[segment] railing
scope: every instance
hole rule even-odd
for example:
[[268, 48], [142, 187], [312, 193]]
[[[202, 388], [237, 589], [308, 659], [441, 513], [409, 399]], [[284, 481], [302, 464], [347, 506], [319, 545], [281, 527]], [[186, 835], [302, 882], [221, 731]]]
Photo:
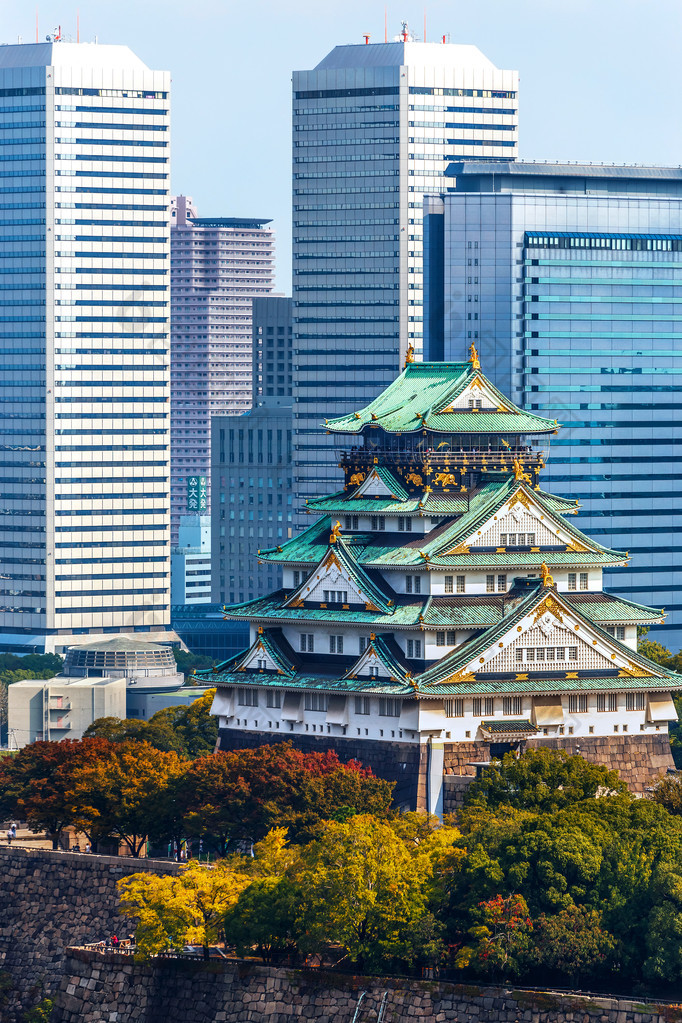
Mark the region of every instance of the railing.
[[544, 453], [527, 448], [513, 448], [484, 448], [456, 451], [440, 451], [436, 449], [425, 449], [421, 451], [404, 451], [361, 449], [352, 449], [339, 453], [339, 465], [343, 468], [370, 463], [375, 456], [379, 464], [414, 466], [423, 469], [427, 463], [434, 467], [462, 467], [467, 468], [488, 464], [505, 464], [508, 469], [512, 471], [514, 459], [518, 459], [526, 468], [545, 465]]

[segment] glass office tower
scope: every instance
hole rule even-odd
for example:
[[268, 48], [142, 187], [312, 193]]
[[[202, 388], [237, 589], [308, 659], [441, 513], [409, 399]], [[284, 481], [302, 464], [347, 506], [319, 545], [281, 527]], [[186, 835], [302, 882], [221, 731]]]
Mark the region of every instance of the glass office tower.
[[461, 359], [472, 341], [480, 351], [483, 370], [525, 408], [544, 415], [553, 410], [565, 427], [552, 445], [547, 484], [555, 492], [581, 500], [581, 528], [610, 548], [630, 551], [631, 563], [609, 582], [609, 588], [638, 602], [667, 609], [666, 626], [656, 629], [657, 637], [677, 651], [682, 645], [681, 552], [678, 483], [682, 470], [681, 376], [682, 372], [682, 169], [513, 163], [495, 168], [472, 162], [453, 167], [455, 192], [425, 200], [427, 358]]
[[420, 359], [423, 339], [422, 286], [422, 198], [425, 192], [446, 190], [449, 166], [454, 159], [515, 159], [518, 145], [518, 73], [498, 69], [475, 46], [414, 42], [406, 30], [400, 42], [338, 46], [312, 70], [295, 72], [293, 83], [293, 238], [295, 489], [299, 510], [304, 498], [327, 492], [337, 472], [331, 439], [318, 429], [326, 419], [363, 406], [395, 378], [410, 344]]
[[0, 650], [61, 650], [78, 636], [108, 632], [166, 630], [170, 619], [169, 160], [169, 73], [150, 70], [126, 46], [56, 43], [0, 46], [0, 123], [4, 140], [0, 160], [0, 349], [1, 353], [0, 418], [3, 505], [0, 526]]

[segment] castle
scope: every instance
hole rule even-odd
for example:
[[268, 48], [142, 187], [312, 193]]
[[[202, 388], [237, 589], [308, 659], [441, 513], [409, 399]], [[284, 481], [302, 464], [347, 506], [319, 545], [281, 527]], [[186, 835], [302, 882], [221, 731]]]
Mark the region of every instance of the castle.
[[672, 764], [667, 729], [676, 714], [671, 694], [682, 688], [682, 677], [638, 654], [638, 628], [662, 622], [664, 613], [603, 592], [602, 569], [626, 565], [629, 554], [604, 548], [572, 525], [578, 503], [543, 492], [538, 481], [559, 424], [517, 408], [484, 376], [474, 347], [467, 363], [419, 363], [409, 358], [401, 375], [366, 408], [325, 423], [344, 445], [339, 457], [345, 480], [343, 490], [308, 505], [320, 517], [300, 535], [257, 555], [283, 567], [283, 589], [225, 609], [226, 616], [251, 622], [251, 647], [201, 676], [218, 687], [212, 710], [219, 719], [219, 746], [228, 750], [286, 738], [304, 749], [336, 749], [343, 760], [356, 757], [396, 782], [396, 799], [402, 806], [440, 813], [451, 809], [478, 765], [509, 750], [535, 746], [561, 747], [620, 770], [632, 789], [641, 792]]

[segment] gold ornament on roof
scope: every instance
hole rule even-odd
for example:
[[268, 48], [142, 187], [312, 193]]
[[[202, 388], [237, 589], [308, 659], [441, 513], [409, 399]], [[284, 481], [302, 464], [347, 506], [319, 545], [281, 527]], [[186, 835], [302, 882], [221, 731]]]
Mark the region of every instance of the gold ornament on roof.
[[404, 366], [405, 369], [409, 363], [414, 363], [414, 347], [410, 344], [407, 349]]
[[523, 463], [517, 456], [513, 460], [512, 465], [514, 472], [516, 481], [532, 483], [530, 475], [525, 473]]
[[480, 369], [480, 362], [477, 350], [473, 342], [469, 349], [470, 360], [472, 365], [472, 369]]
[[542, 561], [541, 567], [543, 586], [546, 587], [550, 587], [554, 586], [554, 581], [549, 569], [546, 563]]
[[339, 538], [341, 531], [341, 524], [338, 520], [332, 527], [332, 531], [329, 540], [329, 544], [335, 544]]

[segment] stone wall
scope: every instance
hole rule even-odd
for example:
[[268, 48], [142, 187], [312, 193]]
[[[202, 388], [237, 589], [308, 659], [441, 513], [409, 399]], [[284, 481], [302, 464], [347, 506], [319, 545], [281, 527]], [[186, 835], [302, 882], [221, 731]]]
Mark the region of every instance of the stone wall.
[[14, 1020], [21, 1007], [26, 1008], [40, 1000], [42, 990], [49, 993], [58, 989], [62, 978], [65, 950], [68, 945], [99, 941], [116, 933], [122, 937], [130, 931], [130, 922], [118, 914], [116, 883], [121, 877], [140, 871], [167, 873], [178, 871], [177, 865], [169, 862], [25, 849], [3, 846], [0, 850], [0, 866], [3, 882], [0, 886], [0, 969], [10, 973], [15, 985], [9, 1006], [2, 1010], [2, 1020]]
[[[529, 739], [525, 742], [493, 745], [483, 740], [444, 744], [444, 812], [452, 812], [460, 806], [466, 788], [476, 774], [472, 763], [490, 760], [491, 755], [499, 756], [509, 748], [562, 748], [571, 753], [579, 752], [586, 759], [618, 771], [630, 790], [640, 795], [673, 765], [668, 733], [618, 734], [605, 737], [590, 736]], [[426, 809], [427, 746], [412, 743], [384, 742], [343, 737], [292, 734], [282, 735], [222, 728], [219, 733], [218, 745], [221, 750], [239, 750], [288, 740], [304, 752], [334, 749], [343, 763], [355, 758], [372, 769], [377, 776], [396, 782], [394, 797], [397, 806], [413, 809]]]
[[617, 999], [406, 980], [399, 978], [360, 977], [270, 968], [249, 963], [212, 961], [207, 964], [179, 960], [157, 961], [154, 966], [136, 964], [129, 958], [109, 952], [105, 955], [71, 948], [65, 963], [65, 974], [56, 1001], [53, 1023], [167, 1023], [174, 1020], [195, 1023], [295, 1023], [304, 1019], [325, 1023], [431, 1023], [565, 1023], [667, 1023], [682, 1018], [682, 1013], [669, 1006], [648, 1005]]

